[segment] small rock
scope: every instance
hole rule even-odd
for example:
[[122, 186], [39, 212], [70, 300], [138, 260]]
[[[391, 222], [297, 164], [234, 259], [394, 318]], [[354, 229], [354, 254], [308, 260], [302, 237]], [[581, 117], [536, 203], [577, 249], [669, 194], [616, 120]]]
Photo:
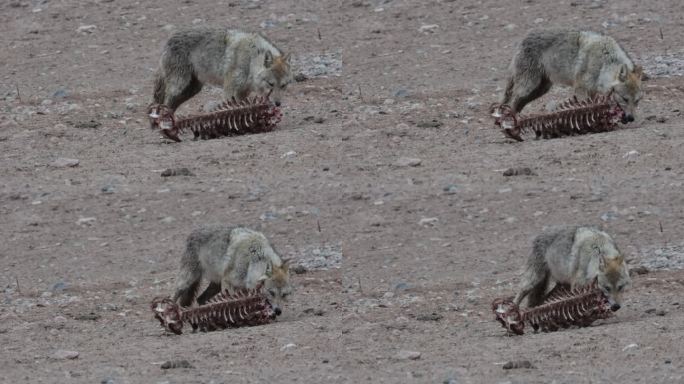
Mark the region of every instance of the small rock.
[[506, 169], [503, 173], [503, 176], [517, 176], [522, 175], [529, 176], [536, 175], [536, 173], [532, 171], [529, 167], [513, 167], [515, 168], [510, 168]]
[[600, 217], [602, 221], [607, 222], [616, 220], [620, 217], [619, 216], [616, 212], [610, 211], [603, 213]]
[[458, 186], [453, 184], [450, 184], [443, 188], [444, 193], [447, 194], [451, 195], [452, 194], [456, 194], [458, 191]]
[[69, 359], [72, 360], [78, 358], [79, 354], [80, 353], [76, 351], [62, 350], [58, 350], [51, 356], [55, 359], [60, 360], [65, 360]]
[[294, 77], [294, 80], [297, 82], [302, 82], [308, 80], [308, 78], [305, 74], [301, 73], [297, 73]]
[[630, 344], [626, 346], [622, 349], [622, 351], [626, 351], [631, 349], [638, 348], [638, 344], [634, 343]]
[[162, 224], [163, 223], [164, 223], [168, 224], [171, 223], [175, 221], [175, 218], [170, 216], [168, 216], [161, 219]]
[[325, 120], [325, 118], [321, 117], [318, 117], [314, 118], [313, 122], [318, 124], [322, 124]]
[[628, 162], [632, 162], [636, 161], [636, 160], [640, 154], [638, 151], [634, 150], [632, 150], [623, 155], [623, 158], [626, 158]]
[[182, 176], [194, 176], [194, 172], [193, 174], [188, 168], [182, 167], [184, 168], [169, 168], [161, 172], [161, 177]]
[[523, 368], [528, 369], [532, 369], [537, 368], [533, 365], [532, 365], [530, 361], [526, 360], [520, 360], [516, 361], [510, 361], [506, 363], [503, 365], [503, 369], [507, 370], [512, 369], [518, 369]]
[[297, 345], [293, 343], [289, 343], [280, 348], [281, 351], [284, 351], [292, 349], [297, 347]]
[[61, 88], [59, 89], [53, 93], [52, 97], [57, 98], [63, 98], [68, 96], [68, 92], [65, 89]]
[[268, 211], [260, 215], [260, 220], [265, 221], [270, 221], [278, 219], [278, 214], [275, 212]]
[[503, 28], [507, 31], [512, 31], [517, 27], [516, 24], [511, 23], [509, 24], [508, 24]]
[[400, 350], [396, 355], [396, 359], [401, 360], [417, 360], [421, 358], [421, 353], [416, 351]]
[[52, 167], [59, 168], [71, 167], [75, 167], [79, 165], [79, 160], [77, 159], [65, 158], [59, 157], [61, 158], [58, 158], [50, 164]]
[[76, 315], [73, 317], [75, 320], [82, 321], [95, 321], [99, 320], [101, 316], [98, 314], [94, 312], [89, 312], [87, 313], [83, 313]]
[[397, 160], [395, 164], [400, 167], [416, 167], [421, 165], [422, 161], [421, 159], [417, 158], [402, 157]]
[[403, 291], [405, 291], [411, 288], [411, 285], [405, 282], [396, 283], [393, 289], [400, 292]]
[[667, 311], [663, 309], [659, 309], [655, 311], [655, 315], [658, 316], [665, 316], [667, 313]]
[[94, 32], [97, 27], [95, 26], [97, 25], [82, 25], [78, 27], [76, 31], [79, 33], [87, 33], [89, 34]]
[[94, 217], [82, 217], [78, 219], [76, 223], [78, 225], [92, 225], [96, 220], [96, 218]]
[[667, 117], [662, 116], [658, 116], [660, 117], [657, 117], [656, 122], [661, 123], [666, 123], [668, 121]]
[[643, 266], [639, 266], [631, 268], [630, 269], [630, 274], [642, 275], [647, 274], [650, 272], [648, 268], [642, 265]]
[[90, 119], [92, 120], [76, 121], [77, 122], [67, 121], [67, 123], [68, 123], [76, 128], [83, 129], [95, 129], [101, 126], [101, 124], [98, 120]]
[[291, 158], [296, 156], [297, 154], [297, 152], [293, 151], [289, 151], [282, 155], [281, 154], [281, 158]]
[[439, 25], [435, 24], [431, 24], [427, 25], [423, 25], [417, 30], [422, 33], [434, 33], [439, 27]]
[[433, 217], [431, 218], [421, 218], [418, 224], [422, 226], [428, 226], [433, 227], [438, 223], [439, 219], [437, 217]]
[[161, 369], [169, 369], [184, 368], [188, 368], [190, 369], [195, 368], [193, 365], [186, 360], [172, 360], [164, 362], [161, 366]]
[[62, 281], [60, 281], [52, 285], [51, 290], [53, 292], [61, 292], [65, 290], [68, 286], [68, 284]]
[[425, 121], [420, 121], [415, 125], [419, 128], [438, 128], [442, 126], [442, 122], [438, 120], [434, 119], [433, 120]]
[[303, 274], [307, 272], [308, 272], [308, 270], [305, 266], [298, 264], [291, 268], [291, 272], [292, 271], [296, 274]]
[[101, 192], [104, 194], [112, 194], [116, 191], [115, 190], [114, 186], [110, 185], [106, 185], [101, 188]]
[[417, 316], [415, 320], [422, 321], [437, 321], [442, 320], [443, 316], [437, 313], [432, 313], [430, 314], [426, 314]]
[[393, 94], [394, 97], [407, 97], [408, 95], [408, 91], [405, 89], [397, 89]]

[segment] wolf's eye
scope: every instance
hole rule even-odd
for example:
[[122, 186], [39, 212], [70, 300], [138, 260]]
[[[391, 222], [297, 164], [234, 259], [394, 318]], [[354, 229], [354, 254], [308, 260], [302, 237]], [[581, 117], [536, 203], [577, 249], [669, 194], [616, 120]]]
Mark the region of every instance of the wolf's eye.
[[284, 299], [288, 297], [289, 295], [289, 293], [285, 292], [283, 293], [282, 294], [282, 298]]
[[276, 294], [275, 290], [271, 289], [268, 290], [269, 295], [273, 296], [274, 298], [276, 295]]
[[602, 288], [604, 291], [609, 292], [611, 291], [611, 287], [606, 285], [605, 284]]
[[624, 289], [625, 285], [622, 285], [618, 287], [618, 292], [620, 292]]
[[275, 84], [274, 83], [269, 81], [269, 82], [266, 83], [270, 86], [268, 87], [274, 87]]
[[280, 88], [284, 90], [285, 88], [286, 90], [287, 85], [288, 84], [283, 84]]

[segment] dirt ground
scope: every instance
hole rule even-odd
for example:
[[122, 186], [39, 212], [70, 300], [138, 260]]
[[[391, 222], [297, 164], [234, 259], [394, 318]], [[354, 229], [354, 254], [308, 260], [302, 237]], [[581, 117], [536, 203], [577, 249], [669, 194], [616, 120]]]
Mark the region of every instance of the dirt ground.
[[[527, 1], [289, 0], [275, 1], [207, 0], [131, 1], [5, 0], [0, 6], [0, 151], [0, 288], [1, 379], [4, 383], [361, 383], [684, 383], [684, 323], [682, 290], [684, 283], [684, 133], [681, 122], [684, 93], [684, 4], [680, 1]], [[149, 129], [144, 110], [151, 99], [151, 80], [165, 39], [180, 26], [210, 24], [260, 31], [293, 56], [308, 79], [290, 86], [280, 127], [272, 133], [205, 141], [166, 142]], [[543, 27], [569, 27], [602, 31], [615, 37], [649, 75], [637, 120], [617, 132], [513, 144], [492, 126], [487, 107], [499, 99], [513, 48], [529, 29]], [[292, 277], [297, 290], [277, 323], [258, 327], [177, 336], [164, 333], [148, 308], [152, 297], [171, 294], [185, 239], [192, 229], [208, 223], [240, 224], [262, 230], [282, 254], [308, 270]], [[616, 317], [587, 328], [511, 337], [492, 319], [490, 304], [493, 298], [514, 295], [532, 237], [549, 225], [596, 224], [612, 234], [634, 267], [643, 266]], [[181, 108], [191, 112], [220, 97], [221, 91], [209, 88]], [[557, 89], [528, 109], [540, 111], [546, 102], [568, 97], [568, 89]], [[505, 177], [502, 172], [513, 165], [532, 168], [534, 175]], [[187, 167], [194, 176], [160, 177], [165, 168]], [[161, 369], [162, 362], [185, 359], [195, 368]], [[504, 362], [528, 360], [535, 368], [503, 369]]]

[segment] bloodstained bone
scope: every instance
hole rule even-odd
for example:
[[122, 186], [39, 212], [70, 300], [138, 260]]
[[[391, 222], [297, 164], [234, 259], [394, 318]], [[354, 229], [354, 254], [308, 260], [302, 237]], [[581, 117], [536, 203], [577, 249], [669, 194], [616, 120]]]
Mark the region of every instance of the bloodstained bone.
[[152, 129], [159, 129], [162, 134], [172, 140], [180, 142], [179, 134], [189, 130], [194, 133], [194, 138], [209, 139], [251, 133], [258, 133], [273, 131], [282, 118], [282, 113], [279, 108], [272, 105], [266, 96], [238, 101], [234, 99], [226, 101], [207, 113], [188, 116], [176, 115], [168, 106], [160, 104], [151, 104], [148, 108], [148, 115]]
[[595, 281], [586, 287], [572, 289], [565, 287], [558, 286], [551, 291], [542, 305], [530, 308], [521, 309], [510, 298], [506, 299], [500, 298], [493, 300], [492, 309], [497, 320], [509, 331], [518, 335], [524, 334], [524, 328], [526, 323], [530, 325], [536, 330], [540, 328], [544, 331], [555, 331], [561, 328], [567, 328], [573, 326], [585, 327], [597, 320], [610, 317], [613, 313], [607, 297]]
[[275, 312], [270, 302], [261, 292], [261, 287], [250, 290], [242, 289], [232, 294], [227, 291], [218, 294], [213, 297], [205, 304], [195, 307], [182, 307], [169, 298], [155, 298], [150, 305], [155, 317], [165, 329], [176, 334], [182, 334], [183, 324], [190, 324], [194, 330], [211, 331], [235, 327], [260, 325], [272, 322], [276, 316]]
[[495, 125], [503, 129], [505, 135], [518, 141], [523, 141], [521, 134], [533, 131], [537, 139], [541, 137], [545, 139], [576, 135], [611, 131], [615, 129], [625, 113], [622, 109], [613, 99], [609, 93], [608, 95], [600, 95], [580, 101], [575, 97], [566, 101], [559, 106], [557, 110], [549, 113], [526, 116], [517, 114], [510, 106], [495, 104], [491, 107], [492, 116], [495, 117]]

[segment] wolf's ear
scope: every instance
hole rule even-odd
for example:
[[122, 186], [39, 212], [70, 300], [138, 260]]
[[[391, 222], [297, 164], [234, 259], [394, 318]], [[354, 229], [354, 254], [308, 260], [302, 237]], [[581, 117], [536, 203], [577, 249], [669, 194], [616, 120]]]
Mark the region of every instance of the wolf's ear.
[[273, 274], [273, 265], [270, 263], [268, 263], [266, 269], [266, 270], [263, 277], [267, 278], [271, 278]]
[[281, 269], [283, 269], [285, 271], [289, 271], [290, 261], [290, 259], [282, 259]]
[[272, 66], [273, 62], [273, 56], [271, 52], [270, 51], [266, 51], [264, 57], [264, 66], [268, 68]]
[[606, 268], [606, 262], [605, 257], [601, 254], [599, 254], [599, 271], [604, 272]]
[[636, 65], [633, 70], [633, 74], [639, 79], [643, 79], [642, 78], [644, 74], [643, 69], [643, 67], [639, 65]]
[[287, 53], [283, 58], [283, 60], [289, 64], [291, 63], [291, 53]]
[[629, 73], [629, 70], [626, 64], [622, 64], [619, 69], [617, 76], [617, 78], [620, 82], [624, 82], [626, 80]]

